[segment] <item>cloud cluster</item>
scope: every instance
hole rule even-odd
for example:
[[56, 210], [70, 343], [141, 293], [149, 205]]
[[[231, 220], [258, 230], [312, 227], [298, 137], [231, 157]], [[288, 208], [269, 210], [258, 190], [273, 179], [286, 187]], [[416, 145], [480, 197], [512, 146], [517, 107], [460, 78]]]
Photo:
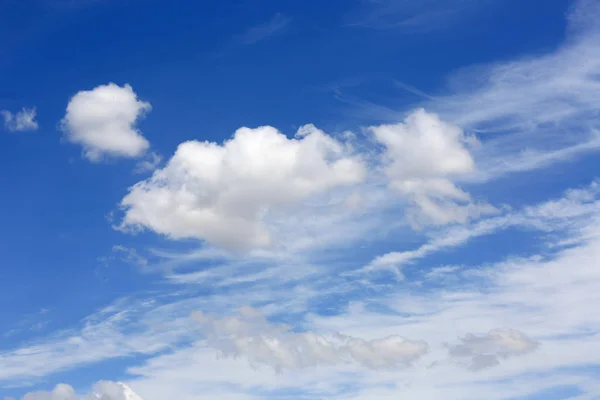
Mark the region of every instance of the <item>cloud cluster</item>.
[[203, 239], [210, 243], [233, 249], [268, 246], [272, 241], [271, 234], [263, 221], [273, 213], [298, 206], [302, 201], [336, 188], [355, 185], [365, 178], [365, 167], [359, 158], [352, 155], [343, 144], [312, 126], [306, 126], [300, 129], [294, 138], [289, 138], [272, 127], [265, 126], [254, 129], [240, 128], [231, 139], [222, 144], [194, 141], [182, 143], [164, 168], [156, 171], [149, 179], [142, 181], [130, 188], [129, 194], [122, 199], [121, 206], [125, 212], [120, 228], [124, 230], [147, 228], [174, 239], [185, 238]]
[[[361, 183], [377, 187], [380, 169], [384, 171], [386, 180], [402, 201], [412, 204], [408, 214], [415, 226], [461, 223], [497, 211], [493, 206], [473, 202], [470, 195], [456, 186], [452, 179], [475, 171], [474, 162], [469, 152], [469, 145], [475, 139], [466, 137], [459, 128], [441, 121], [437, 115], [419, 109], [409, 114], [403, 123], [370, 127], [375, 141], [385, 149], [373, 158], [371, 149], [356, 153], [350, 143], [333, 137], [311, 125], [301, 127], [292, 139], [272, 127], [240, 128], [231, 139], [221, 144], [195, 141], [183, 142], [164, 168], [158, 170], [149, 178], [133, 186], [120, 203], [124, 216], [119, 228], [125, 231], [149, 229], [173, 239], [196, 238], [226, 248], [239, 250], [273, 245], [272, 228], [280, 215], [297, 215], [312, 200], [358, 189]], [[361, 208], [361, 201], [352, 192], [344, 203], [351, 212]]]
[[80, 91], [71, 98], [67, 106], [66, 113], [61, 122], [61, 126], [67, 140], [83, 147], [84, 156], [95, 163], [107, 156], [135, 158], [143, 155], [149, 147], [149, 143], [136, 127], [136, 122], [152, 109], [150, 103], [139, 100], [130, 85], [119, 86], [113, 83], [101, 85], [91, 90]]
[[468, 368], [475, 371], [494, 366], [500, 364], [500, 359], [504, 359], [519, 355], [523, 355], [533, 351], [539, 346], [539, 343], [531, 339], [521, 332], [509, 329], [495, 329], [484, 335], [476, 335], [470, 334], [460, 339], [460, 344], [449, 346], [449, 350], [451, 357], [458, 359], [468, 359]]
[[32, 131], [38, 129], [38, 124], [35, 120], [37, 112], [35, 108], [23, 108], [15, 114], [7, 110], [0, 110], [0, 114], [4, 120], [4, 125], [5, 129], [12, 132], [25, 131]]
[[261, 312], [249, 307], [242, 307], [239, 311], [239, 317], [216, 318], [200, 312], [193, 313], [193, 318], [200, 324], [209, 344], [225, 356], [246, 357], [251, 364], [272, 366], [277, 371], [323, 365], [333, 365], [353, 362], [367, 368], [378, 369], [409, 365], [428, 352], [428, 346], [425, 342], [408, 340], [396, 335], [380, 339], [366, 340], [338, 334], [329, 337], [312, 332], [293, 332], [290, 326], [270, 323]]
[[370, 127], [375, 139], [385, 146], [383, 157], [385, 172], [390, 181], [390, 186], [403, 195], [417, 208], [418, 212], [409, 214], [414, 224], [419, 225], [432, 223], [441, 225], [453, 222], [465, 222], [470, 218], [497, 211], [488, 205], [478, 205], [472, 204], [470, 195], [456, 186], [451, 178], [475, 172], [475, 164], [468, 147], [477, 143], [475, 137], [467, 137], [459, 127], [442, 121], [437, 115], [418, 109], [409, 115], [402, 123]]
[[[122, 203], [126, 214], [121, 229], [147, 228], [174, 238], [193, 237], [231, 248], [269, 245], [278, 234], [270, 224], [280, 211], [290, 215], [313, 197], [353, 188], [372, 178], [374, 171], [383, 171], [386, 184], [408, 200], [429, 223], [464, 222], [468, 225], [432, 233], [430, 241], [409, 251], [404, 248], [375, 258], [371, 267], [394, 266], [426, 261], [407, 276], [430, 278], [442, 275], [456, 277], [460, 285], [414, 282], [378, 283], [367, 278], [350, 282], [336, 273], [356, 265], [330, 256], [313, 268], [319, 272], [292, 286], [285, 281], [296, 271], [288, 265], [273, 272], [257, 266], [245, 276], [226, 264], [209, 271], [218, 283], [234, 280], [245, 283], [241, 290], [213, 290], [217, 285], [202, 285], [196, 298], [168, 297], [174, 303], [152, 305], [131, 319], [131, 307], [116, 305], [109, 317], [102, 315], [100, 323], [87, 323], [79, 335], [53, 337], [41, 343], [0, 354], [0, 379], [6, 380], [44, 375], [69, 367], [130, 354], [156, 354], [130, 371], [139, 387], [155, 399], [241, 398], [280, 398], [284, 395], [345, 399], [397, 399], [400, 392], [406, 398], [467, 400], [519, 398], [544, 395], [559, 385], [578, 388], [582, 400], [600, 396], [596, 367], [600, 350], [600, 316], [589, 308], [600, 301], [600, 229], [599, 187], [596, 183], [585, 189], [570, 191], [562, 198], [471, 223], [473, 200], [459, 185], [459, 176], [476, 174], [473, 153], [482, 154], [457, 126], [511, 132], [504, 138], [483, 141], [481, 149], [492, 148], [495, 154], [521, 154], [515, 148], [527, 143], [559, 149], [559, 153], [527, 154], [485, 167], [494, 174], [537, 166], [549, 159], [563, 157], [571, 142], [586, 139], [594, 127], [598, 96], [597, 29], [589, 28], [597, 2], [590, 1], [570, 19], [582, 25], [568, 45], [549, 55], [484, 67], [482, 85], [451, 98], [439, 117], [418, 109], [402, 123], [371, 128], [370, 132], [384, 149], [371, 166], [345, 144], [309, 125], [291, 139], [271, 128], [241, 129], [230, 141], [220, 144], [195, 141], [183, 143], [166, 166], [132, 188]], [[493, 264], [437, 268], [425, 259], [438, 252], [466, 245], [473, 238], [526, 226], [528, 238], [538, 240], [530, 257], [511, 245]], [[218, 313], [240, 304], [266, 305], [273, 312], [304, 313], [303, 331], [270, 322], [264, 314], [246, 306], [234, 317], [217, 317], [201, 313], [194, 314], [207, 339], [166, 353], [161, 351], [195, 336], [195, 330], [177, 320], [180, 313], [199, 308]], [[94, 399], [127, 400], [114, 384], [105, 384]], [[276, 377], [247, 367], [246, 362], [292, 372]], [[61, 396], [75, 396], [71, 388], [62, 384], [54, 390]], [[340, 310], [349, 298], [367, 306]], [[435, 367], [405, 369], [399, 374], [393, 367], [410, 364]], [[467, 263], [479, 248], [477, 243], [463, 255]], [[138, 260], [136, 253], [119, 247], [127, 260]], [[462, 338], [456, 343], [438, 347], [448, 336]], [[532, 336], [510, 329], [490, 329], [497, 326], [515, 326]], [[492, 237], [499, 249], [507, 242], [505, 237]], [[411, 341], [395, 335], [396, 331], [425, 341]], [[215, 361], [214, 349], [228, 358]], [[597, 142], [584, 142], [576, 144], [588, 149]], [[450, 363], [428, 364], [449, 356]], [[47, 393], [38, 399], [58, 400]], [[348, 336], [322, 333], [344, 331]], [[357, 255], [350, 250], [338, 257]], [[516, 96], [525, 89], [531, 96]], [[297, 269], [310, 270], [304, 263]]]
[[59, 384], [50, 392], [45, 391], [31, 392], [25, 395], [21, 400], [142, 400], [130, 387], [123, 383], [119, 382], [100, 381], [94, 385], [91, 393], [86, 396], [78, 396], [75, 391], [70, 385], [64, 384]]
[[78, 400], [78, 396], [74, 390], [70, 385], [64, 384], [59, 384], [50, 392], [40, 391], [27, 393], [22, 400]]

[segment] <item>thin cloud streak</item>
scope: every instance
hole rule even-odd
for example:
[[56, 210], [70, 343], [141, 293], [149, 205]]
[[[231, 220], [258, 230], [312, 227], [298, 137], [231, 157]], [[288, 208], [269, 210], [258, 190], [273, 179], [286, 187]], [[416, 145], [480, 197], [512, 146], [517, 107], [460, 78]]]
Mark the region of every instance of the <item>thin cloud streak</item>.
[[458, 21], [468, 18], [481, 9], [491, 4], [493, 0], [476, 1], [472, 0], [410, 0], [406, 1], [398, 0], [366, 0], [358, 10], [346, 16], [346, 26], [350, 27], [371, 29], [385, 31], [397, 30], [406, 33], [425, 33], [450, 27]]
[[280, 13], [276, 13], [269, 21], [252, 27], [238, 37], [241, 44], [250, 45], [256, 44], [280, 32], [291, 24], [292, 18], [286, 16]]

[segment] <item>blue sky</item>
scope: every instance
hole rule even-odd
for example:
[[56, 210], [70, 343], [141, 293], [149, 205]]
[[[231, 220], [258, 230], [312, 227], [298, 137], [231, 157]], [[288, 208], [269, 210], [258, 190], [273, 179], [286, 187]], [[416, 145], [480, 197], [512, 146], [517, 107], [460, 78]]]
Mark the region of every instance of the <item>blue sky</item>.
[[0, 256], [0, 398], [35, 400], [79, 400], [94, 392], [103, 400], [134, 400], [131, 389], [144, 399], [320, 399], [359, 400], [408, 398], [431, 399], [600, 399], [596, 376], [600, 363], [600, 315], [596, 309], [600, 284], [600, 184], [598, 180], [600, 139], [600, 8], [596, 1], [394, 0], [204, 2], [141, 0], [10, 0], [0, 3], [0, 185]]

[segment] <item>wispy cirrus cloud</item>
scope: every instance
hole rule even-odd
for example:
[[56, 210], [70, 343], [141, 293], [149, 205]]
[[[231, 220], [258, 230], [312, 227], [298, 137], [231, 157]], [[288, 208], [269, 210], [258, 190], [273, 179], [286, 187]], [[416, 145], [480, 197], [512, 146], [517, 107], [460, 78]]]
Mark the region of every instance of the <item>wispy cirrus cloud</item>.
[[248, 45], [256, 44], [270, 37], [279, 33], [289, 26], [292, 23], [293, 19], [281, 13], [276, 13], [271, 19], [266, 22], [256, 25], [248, 29], [237, 37], [237, 39], [241, 44]]
[[[348, 398], [340, 389], [356, 381], [363, 392], [375, 397], [381, 386], [393, 385], [395, 389], [410, 394], [426, 393], [427, 385], [437, 389], [429, 393], [448, 393], [450, 399], [475, 399], [485, 390], [506, 394], [511, 383], [525, 373], [546, 373], [557, 368], [577, 368], [594, 362], [593, 354], [599, 344], [593, 333], [600, 329], [600, 319], [586, 312], [583, 305], [597, 297], [596, 286], [600, 280], [595, 264], [600, 235], [596, 223], [600, 215], [596, 190], [593, 186], [568, 193], [562, 198], [523, 209], [521, 213], [538, 219], [546, 228], [551, 227], [554, 234], [546, 237], [548, 246], [569, 240], [569, 247], [558, 247], [554, 255], [512, 259], [510, 255], [500, 263], [446, 271], [460, 278], [461, 286], [448, 286], [442, 291], [416, 287], [405, 281], [402, 292], [393, 288], [379, 287], [377, 296], [367, 299], [360, 297], [335, 314], [307, 313], [315, 304], [333, 296], [347, 296], [353, 289], [342, 276], [328, 281], [329, 291], [318, 290], [316, 277], [277, 289], [281, 282], [277, 274], [270, 276], [264, 285], [250, 279], [245, 289], [220, 293], [158, 299], [123, 300], [89, 317], [82, 328], [21, 349], [0, 354], [0, 380], [25, 379], [125, 355], [140, 354], [154, 355], [150, 360], [128, 370], [134, 376], [129, 383], [142, 396], [150, 400], [166, 389], [165, 380], [174, 379], [182, 399], [193, 398], [199, 387], [223, 390], [230, 395], [262, 396], [305, 388], [317, 396], [327, 394], [340, 399]], [[373, 374], [356, 363], [314, 361], [330, 359], [321, 355], [311, 362], [309, 348], [334, 356], [333, 360], [377, 358], [378, 339], [398, 335], [429, 343], [429, 352], [414, 359], [413, 367], [401, 371], [382, 369]], [[552, 387], [552, 381], [534, 380], [531, 386], [521, 388], [514, 396]], [[587, 388], [585, 374], [576, 372], [566, 373], [566, 380]], [[277, 379], [269, 368], [250, 369], [249, 360], [258, 365], [285, 365]], [[277, 321], [286, 320], [289, 313], [304, 314], [291, 330]], [[244, 305], [254, 306], [238, 316], [231, 316], [231, 310]], [[242, 359], [215, 359], [215, 349]], [[211, 365], [211, 375], [198, 374], [194, 366]], [[211, 312], [200, 314], [198, 326], [188, 315], [195, 310]], [[378, 361], [369, 361], [366, 365], [384, 365], [391, 352]], [[320, 277], [332, 275], [325, 262], [321, 266]], [[214, 272], [224, 280], [231, 276], [225, 268]], [[384, 342], [400, 354], [406, 354], [395, 342]], [[157, 355], [178, 343], [172, 353]], [[302, 368], [286, 373], [289, 366]], [[479, 369], [475, 377], [469, 369]], [[326, 375], [328, 384], [320, 385]]]
[[[303, 322], [292, 330], [278, 323], [268, 321], [262, 312], [247, 308], [238, 316], [231, 316], [231, 311], [222, 310], [221, 297], [181, 300], [169, 304], [147, 303], [143, 319], [148, 327], [171, 326], [173, 319], [194, 309], [220, 310], [222, 317], [200, 313], [200, 330], [192, 332], [200, 338], [191, 345], [184, 345], [169, 353], [157, 355], [127, 370], [133, 377], [126, 382], [146, 400], [160, 399], [169, 394], [184, 400], [197, 398], [198, 391], [233, 399], [263, 398], [301, 391], [307, 399], [327, 397], [340, 400], [393, 398], [398, 394], [432, 400], [442, 395], [451, 400], [503, 399], [520, 397], [554, 390], [566, 384], [591, 399], [600, 394], [593, 372], [585, 368], [598, 362], [600, 316], [589, 312], [589, 304], [595, 302], [600, 276], [596, 267], [600, 234], [597, 223], [600, 213], [599, 207], [590, 210], [590, 200], [597, 197], [593, 189], [581, 189], [555, 201], [527, 208], [523, 213], [545, 218], [554, 226], [555, 235], [545, 237], [548, 247], [569, 237], [570, 246], [560, 248], [553, 254], [519, 258], [508, 257], [499, 263], [447, 271], [460, 278], [461, 285], [438, 290], [414, 287], [407, 282], [402, 291], [380, 289], [380, 296], [358, 299], [336, 314], [306, 313]], [[345, 345], [330, 348], [336, 331], [364, 339], [365, 355], [377, 356], [369, 347], [369, 341], [395, 334], [417, 338], [430, 344], [429, 352], [414, 362], [412, 368], [371, 370], [354, 363], [328, 363], [289, 371], [284, 367], [277, 376], [270, 368], [259, 368], [264, 364], [273, 366], [285, 361], [287, 366], [307, 366], [312, 349], [339, 356]], [[118, 303], [93, 318], [97, 322], [106, 318], [112, 321], [133, 303]], [[291, 311], [283, 308], [268, 317], [279, 320]], [[242, 358], [215, 358], [215, 349]], [[241, 293], [236, 304], [254, 303], [247, 294]], [[309, 296], [314, 301], [325, 294], [313, 291]], [[21, 351], [23, 362], [31, 361], [29, 352]], [[297, 297], [301, 292], [284, 291], [288, 297]], [[61, 357], [69, 361], [68, 354], [81, 349], [71, 349]], [[132, 332], [125, 323], [118, 329]], [[248, 360], [253, 360], [258, 367], [252, 368]], [[114, 335], [102, 336], [109, 342]], [[211, 374], [201, 373], [208, 368]]]
[[456, 22], [469, 17], [475, 12], [485, 6], [489, 5], [493, 0], [478, 1], [470, 0], [424, 0], [420, 1], [410, 0], [406, 1], [396, 0], [364, 0], [358, 10], [347, 15], [347, 26], [380, 30], [397, 30], [410, 33], [425, 32], [442, 29], [451, 26]]
[[[415, 129], [414, 121], [396, 118], [392, 126], [378, 126], [394, 140], [372, 140], [376, 148], [354, 147], [354, 140], [336, 140], [344, 156], [353, 155], [368, 170], [367, 179], [302, 198], [302, 202], [276, 202], [315, 186], [330, 189], [338, 176], [328, 172], [339, 153], [324, 155], [318, 151], [321, 140], [309, 141], [313, 126], [291, 139], [272, 133], [267, 136], [300, 151], [295, 153], [308, 175], [298, 174], [294, 165], [282, 170], [276, 160], [284, 151], [263, 151], [259, 140], [201, 143], [183, 157], [173, 157], [165, 167], [130, 190], [142, 193], [129, 207], [137, 208], [140, 225], [160, 233], [193, 231], [188, 237], [225, 244], [208, 229], [230, 229], [237, 234], [236, 224], [213, 226], [199, 222], [207, 215], [265, 224], [277, 245], [270, 248], [254, 248], [243, 257], [209, 246], [183, 254], [162, 252], [160, 256], [173, 266], [200, 261], [191, 271], [172, 271], [165, 277], [177, 289], [162, 297], [154, 293], [142, 299], [119, 301], [84, 320], [80, 326], [0, 354], [0, 382], [29, 379], [125, 356], [145, 356], [130, 363], [128, 383], [147, 400], [215, 398], [230, 399], [286, 398], [356, 400], [411, 398], [460, 400], [503, 399], [557, 393], [565, 385], [583, 400], [600, 397], [597, 373], [600, 349], [600, 314], [592, 307], [599, 302], [600, 201], [598, 183], [568, 191], [560, 198], [498, 211], [499, 215], [462, 219], [462, 225], [427, 230], [419, 239], [403, 240], [405, 197], [396, 197], [387, 187], [416, 180], [448, 179], [442, 187], [464, 199], [460, 185], [467, 181], [476, 182], [481, 167], [486, 179], [543, 166], [581, 154], [592, 134], [594, 95], [581, 89], [566, 93], [567, 102], [544, 89], [543, 81], [524, 59], [482, 68], [481, 81], [469, 88], [460, 84], [444, 101], [456, 100], [462, 107], [432, 101], [426, 106], [440, 113], [427, 112], [418, 119], [427, 129]], [[592, 56], [598, 53], [586, 40], [594, 35], [593, 2], [582, 2], [581, 17], [571, 17], [572, 35], [566, 49], [583, 43]], [[475, 239], [484, 237], [506, 247], [495, 261], [473, 262], [481, 250]], [[361, 268], [372, 259], [371, 267], [395, 268], [405, 275], [405, 280], [380, 279]], [[524, 253], [501, 233], [512, 228], [537, 244]], [[541, 103], [509, 96], [508, 88], [529, 88]], [[381, 238], [381, 231], [392, 232], [394, 242], [378, 243], [366, 253], [355, 250]], [[461, 254], [460, 268], [448, 267], [445, 257], [450, 251]], [[465, 145], [464, 138], [478, 131], [482, 150]], [[140, 262], [137, 252], [118, 247], [127, 262]], [[275, 218], [264, 212], [275, 202], [286, 211]], [[157, 208], [165, 205], [166, 220], [154, 220]], [[594, 67], [578, 77], [595, 83]], [[272, 181], [251, 175], [262, 170], [270, 171]], [[435, 139], [436, 128], [449, 124], [442, 139]], [[563, 140], [559, 135], [561, 126], [573, 135]], [[518, 145], [530, 144], [534, 152], [522, 152]], [[412, 156], [418, 160], [405, 166], [401, 161]], [[576, 110], [559, 107], [571, 103], [581, 107]], [[545, 61], [535, 65], [548, 69], [552, 66]], [[188, 314], [199, 309], [196, 322]], [[432, 279], [441, 275], [451, 283]], [[280, 366], [280, 376], [269, 368]], [[229, 154], [228, 145], [240, 151]], [[497, 133], [504, 138], [483, 136]], [[545, 81], [555, 82], [551, 73]], [[284, 175], [272, 177], [272, 170]]]
[[527, 207], [521, 210], [511, 211], [506, 212], [502, 215], [482, 220], [467, 226], [457, 226], [434, 233], [429, 241], [416, 249], [399, 252], [391, 252], [375, 257], [363, 270], [370, 271], [381, 269], [389, 269], [402, 268], [439, 251], [444, 251], [464, 245], [474, 238], [495, 233], [500, 230], [504, 230], [515, 227], [545, 231], [565, 229], [569, 224], [573, 224], [572, 217], [581, 223], [586, 218], [595, 216], [600, 208], [600, 204], [597, 200], [597, 196], [600, 191], [600, 186], [599, 182], [593, 182], [587, 188], [568, 190], [564, 197], [539, 204], [534, 207]]
[[[457, 125], [469, 133], [477, 135], [482, 145], [473, 149], [472, 156], [478, 168], [473, 174], [465, 175], [464, 179], [473, 182], [489, 181], [508, 174], [539, 169], [557, 163], [564, 162], [600, 149], [600, 126], [597, 120], [597, 111], [600, 107], [600, 52], [596, 44], [600, 37], [600, 28], [597, 22], [600, 7], [594, 1], [578, 1], [569, 12], [566, 39], [552, 51], [515, 58], [510, 60], [465, 67], [449, 75], [447, 87], [435, 93], [424, 93], [409, 85], [401, 83], [401, 88], [417, 94], [422, 98], [420, 105], [430, 112], [437, 113], [442, 120]], [[361, 116], [370, 121], [396, 122], [407, 114], [388, 105], [379, 104], [337, 92], [336, 96], [348, 105], [353, 116]], [[402, 2], [392, 2], [397, 6]]]

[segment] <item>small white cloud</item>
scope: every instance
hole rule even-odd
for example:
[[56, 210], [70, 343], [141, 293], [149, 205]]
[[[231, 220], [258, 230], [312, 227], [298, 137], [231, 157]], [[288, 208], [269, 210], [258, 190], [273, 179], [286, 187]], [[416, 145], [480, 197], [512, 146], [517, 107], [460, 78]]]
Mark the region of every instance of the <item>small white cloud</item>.
[[80, 91], [71, 98], [67, 106], [66, 114], [61, 122], [61, 126], [67, 140], [83, 147], [85, 157], [94, 162], [98, 162], [105, 156], [136, 158], [142, 156], [149, 147], [149, 143], [135, 125], [139, 118], [151, 110], [150, 103], [138, 100], [137, 96], [130, 85], [119, 86], [113, 83], [107, 85], [101, 85], [89, 91]]
[[23, 131], [33, 131], [38, 129], [38, 124], [35, 120], [37, 112], [36, 113], [36, 108], [23, 108], [15, 114], [14, 114], [9, 111], [5, 110], [1, 110], [0, 113], [4, 119], [4, 123], [5, 129], [12, 132]]
[[335, 188], [354, 185], [363, 180], [366, 174], [365, 168], [359, 159], [352, 156], [341, 143], [314, 127], [301, 129], [297, 138], [289, 139], [273, 127], [265, 126], [254, 129], [239, 128], [233, 138], [220, 145], [216, 143], [190, 141], [180, 144], [176, 152], [163, 169], [156, 170], [150, 178], [134, 185], [120, 204], [126, 213], [118, 229], [135, 230], [146, 228], [174, 239], [187, 238], [197, 238], [227, 248], [236, 249], [268, 246], [273, 242], [265, 220], [270, 213], [285, 208], [296, 206], [309, 197], [325, 193]]
[[26, 394], [22, 400], [143, 400], [133, 390], [123, 383], [119, 382], [101, 381], [94, 385], [92, 392], [86, 396], [78, 396], [75, 391], [70, 385], [64, 384], [59, 384], [50, 392], [45, 391], [31, 392]]
[[476, 335], [470, 334], [460, 339], [461, 343], [449, 347], [449, 352], [451, 357], [459, 360], [468, 359], [468, 368], [475, 371], [495, 366], [499, 364], [500, 360], [529, 353], [538, 348], [539, 343], [533, 340], [521, 332], [509, 329], [495, 329], [484, 335]]
[[28, 393], [23, 397], [23, 400], [78, 400], [78, 396], [76, 394], [74, 390], [71, 386], [64, 384], [58, 384], [52, 392], [45, 392], [41, 391]]
[[440, 225], [455, 222], [463, 223], [484, 214], [495, 213], [496, 209], [490, 205], [473, 203], [470, 195], [455, 185], [451, 179], [455, 177], [475, 172], [475, 164], [468, 147], [477, 139], [467, 137], [459, 127], [442, 121], [436, 114], [429, 113], [422, 109], [418, 109], [407, 116], [404, 122], [396, 124], [375, 126], [370, 128], [376, 140], [386, 147], [383, 155], [384, 171], [390, 181], [390, 186], [409, 200], [414, 207], [408, 215], [414, 226], [430, 224]]
[[261, 312], [249, 307], [242, 307], [239, 311], [239, 317], [227, 317], [220, 319], [198, 312], [193, 313], [193, 318], [200, 324], [210, 346], [216, 349], [225, 357], [246, 357], [251, 364], [271, 366], [276, 370], [305, 368], [320, 365], [333, 365], [354, 362], [364, 367], [374, 369], [390, 368], [408, 365], [428, 352], [428, 345], [422, 341], [411, 341], [395, 335], [380, 339], [366, 340], [338, 334], [329, 337], [311, 332], [293, 332], [290, 326], [270, 323]]
[[99, 381], [94, 385], [92, 393], [88, 396], [89, 400], [144, 400], [139, 396], [128, 386], [121, 382]]

